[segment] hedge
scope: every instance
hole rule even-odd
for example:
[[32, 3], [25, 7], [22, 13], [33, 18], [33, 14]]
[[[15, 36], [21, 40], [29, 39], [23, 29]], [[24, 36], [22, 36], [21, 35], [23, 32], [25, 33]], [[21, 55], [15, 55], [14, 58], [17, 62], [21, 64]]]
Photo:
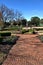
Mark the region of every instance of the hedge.
[[11, 32], [2, 32], [4, 33], [0, 33], [0, 36], [11, 36]]

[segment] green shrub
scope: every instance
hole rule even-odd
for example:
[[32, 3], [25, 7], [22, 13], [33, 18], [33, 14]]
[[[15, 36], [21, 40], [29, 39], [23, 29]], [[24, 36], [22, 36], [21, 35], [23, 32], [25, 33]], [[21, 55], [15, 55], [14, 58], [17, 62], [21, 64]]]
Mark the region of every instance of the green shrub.
[[43, 30], [43, 28], [39, 28], [35, 30], [38, 30], [36, 31]]
[[24, 29], [22, 30], [22, 34], [27, 33], [31, 33], [32, 34], [33, 33], [33, 29], [26, 29], [28, 30]]
[[3, 29], [4, 31], [9, 30], [7, 31], [13, 30], [17, 30], [18, 31], [19, 30], [19, 26], [13, 26], [11, 27], [5, 28]]
[[18, 40], [18, 36], [8, 36], [10, 37], [3, 38], [3, 44], [8, 44], [12, 45], [16, 43], [16, 40]]
[[11, 32], [2, 32], [4, 33], [0, 33], [0, 36], [11, 36]]
[[29, 32], [29, 30], [22, 29], [22, 34], [23, 34], [27, 32]]
[[33, 33], [33, 29], [29, 29], [29, 32]]
[[43, 41], [43, 35], [40, 35], [38, 36], [42, 43]]
[[25, 30], [26, 29], [22, 30], [22, 34], [23, 34], [27, 31]]
[[35, 34], [37, 33], [33, 30], [33, 32], [31, 33]]
[[3, 37], [0, 37], [0, 42], [4, 41], [3, 40]]
[[35, 29], [31, 29], [25, 30], [27, 29], [22, 29], [22, 34], [27, 33], [32, 34], [36, 34]]

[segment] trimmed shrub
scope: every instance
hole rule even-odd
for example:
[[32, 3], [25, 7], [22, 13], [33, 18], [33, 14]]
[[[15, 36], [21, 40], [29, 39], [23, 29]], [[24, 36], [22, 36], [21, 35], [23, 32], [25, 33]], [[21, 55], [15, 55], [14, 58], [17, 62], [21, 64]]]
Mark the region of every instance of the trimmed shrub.
[[40, 35], [38, 36], [42, 43], [43, 41], [43, 35]]
[[27, 31], [25, 30], [26, 29], [22, 30], [22, 34], [23, 34]]
[[43, 30], [43, 28], [39, 28], [35, 30], [38, 30], [36, 31]]
[[19, 26], [11, 26], [13, 27], [4, 28], [3, 31], [8, 31], [6, 30], [10, 31], [13, 30], [18, 31], [20, 29]]
[[27, 30], [23, 29], [22, 31], [22, 35], [23, 34], [27, 32], [29, 32], [29, 30]]
[[29, 32], [32, 33], [33, 33], [33, 29], [29, 29]]
[[4, 41], [3, 40], [3, 37], [0, 37], [0, 42]]
[[0, 36], [11, 36], [11, 32], [3, 32], [5, 33], [0, 33]]
[[33, 30], [33, 34], [36, 34], [35, 30], [34, 32]]
[[11, 45], [16, 44], [16, 40], [18, 40], [18, 36], [10, 36], [3, 39], [3, 44], [7, 44]]

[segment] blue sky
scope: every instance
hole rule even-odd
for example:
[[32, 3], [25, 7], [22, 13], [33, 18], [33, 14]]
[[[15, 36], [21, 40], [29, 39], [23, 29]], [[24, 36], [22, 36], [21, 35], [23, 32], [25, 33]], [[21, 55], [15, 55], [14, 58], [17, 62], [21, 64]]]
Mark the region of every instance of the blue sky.
[[28, 20], [33, 16], [40, 16], [38, 17], [43, 18], [43, 0], [0, 0], [0, 4], [5, 4], [8, 8], [12, 8], [12, 9], [16, 10], [16, 9], [23, 13], [23, 16]]

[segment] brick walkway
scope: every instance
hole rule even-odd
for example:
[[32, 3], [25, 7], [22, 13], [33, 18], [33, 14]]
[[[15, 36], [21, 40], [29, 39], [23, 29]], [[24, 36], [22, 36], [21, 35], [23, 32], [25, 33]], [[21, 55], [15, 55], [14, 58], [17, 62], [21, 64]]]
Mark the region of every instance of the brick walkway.
[[2, 65], [43, 65], [43, 45], [38, 38], [37, 35], [22, 35], [18, 34], [20, 35], [16, 35], [21, 37], [19, 39], [16, 44], [16, 45], [13, 46], [8, 55], [7, 58]]

